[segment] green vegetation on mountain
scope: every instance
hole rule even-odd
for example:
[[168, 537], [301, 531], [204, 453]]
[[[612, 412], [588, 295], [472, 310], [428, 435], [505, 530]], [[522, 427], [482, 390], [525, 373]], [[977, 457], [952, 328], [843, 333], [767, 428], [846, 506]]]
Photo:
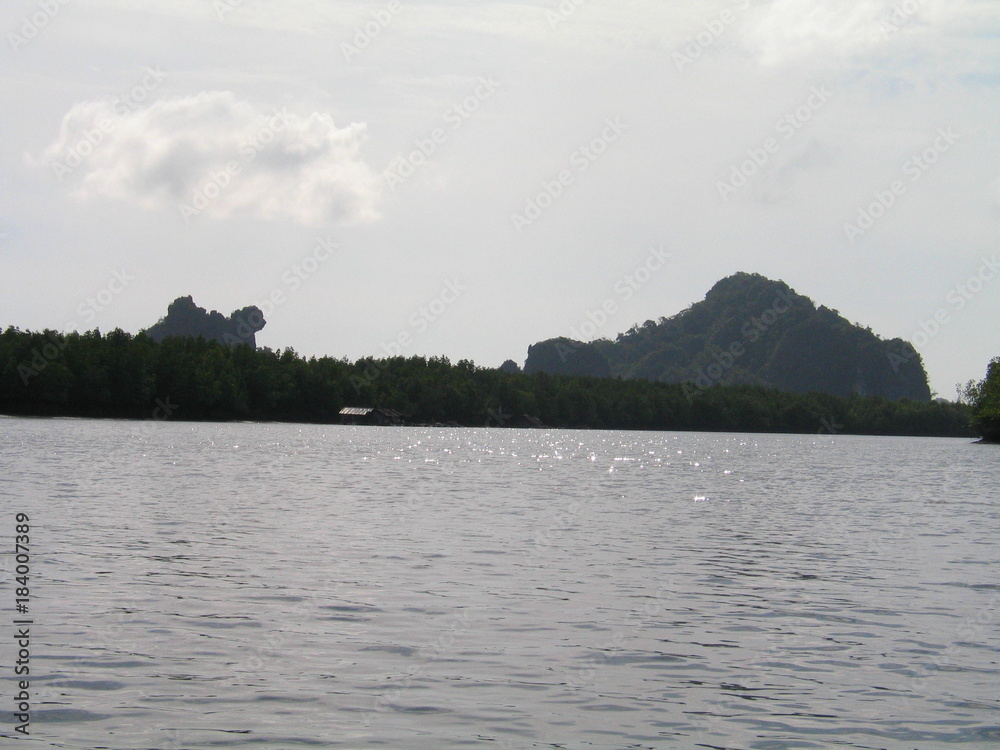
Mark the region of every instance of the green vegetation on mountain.
[[842, 398], [820, 393], [799, 394], [746, 385], [693, 388], [688, 384], [674, 384], [635, 379], [577, 377], [477, 367], [472, 362], [420, 357], [349, 361], [327, 357], [305, 359], [289, 348], [281, 352], [188, 337], [168, 337], [159, 343], [147, 334], [132, 335], [123, 331], [75, 333], [31, 332], [9, 327], [0, 334], [0, 413], [39, 416], [111, 417], [145, 419], [294, 421], [336, 423], [342, 406], [386, 407], [404, 413], [411, 423], [450, 423], [472, 426], [533, 423], [524, 414], [553, 427], [633, 429], [972, 436], [968, 405], [852, 396]]
[[929, 402], [931, 395], [922, 361], [911, 345], [901, 339], [883, 340], [869, 329], [850, 323], [836, 311], [819, 305], [780, 282], [755, 274], [739, 273], [718, 282], [703, 299], [673, 317], [647, 321], [612, 339], [581, 342], [560, 337], [530, 346], [524, 371], [643, 379], [666, 383], [690, 383], [701, 392], [717, 384], [752, 385], [798, 393], [817, 392], [840, 396], [865, 395]]
[[573, 375], [606, 378], [611, 376], [611, 369], [606, 358], [593, 346], [562, 337], [542, 342], [529, 347], [528, 356], [524, 368], [525, 373], [543, 372], [556, 375]]

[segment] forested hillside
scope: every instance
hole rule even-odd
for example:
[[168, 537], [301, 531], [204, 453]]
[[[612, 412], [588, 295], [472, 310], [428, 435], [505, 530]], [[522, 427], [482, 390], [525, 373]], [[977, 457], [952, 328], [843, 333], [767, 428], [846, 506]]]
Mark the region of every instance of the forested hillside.
[[715, 384], [755, 385], [800, 393], [815, 391], [836, 395], [874, 395], [892, 399], [931, 400], [931, 395], [922, 361], [911, 345], [900, 339], [884, 340], [868, 329], [850, 323], [836, 311], [817, 304], [780, 282], [755, 274], [740, 273], [719, 281], [700, 302], [673, 316], [635, 326], [613, 340], [603, 339], [587, 343], [560, 338], [530, 346], [524, 372], [638, 378], [667, 383], [694, 383], [701, 391]]
[[8, 328], [0, 334], [0, 413], [42, 416], [112, 417], [154, 419], [337, 422], [342, 406], [388, 407], [404, 414], [410, 423], [446, 423], [471, 426], [526, 424], [526, 414], [549, 426], [627, 429], [694, 430], [972, 436], [969, 406], [854, 396], [845, 399], [823, 394], [794, 394], [753, 386], [717, 386], [702, 390], [690, 384], [666, 384], [637, 379], [574, 377], [479, 367], [466, 360], [453, 364], [444, 358], [411, 357], [351, 362], [327, 357], [305, 359], [289, 348], [282, 352], [223, 344], [201, 338], [169, 337], [158, 343], [146, 334], [134, 336], [124, 331], [75, 333], [35, 332]]

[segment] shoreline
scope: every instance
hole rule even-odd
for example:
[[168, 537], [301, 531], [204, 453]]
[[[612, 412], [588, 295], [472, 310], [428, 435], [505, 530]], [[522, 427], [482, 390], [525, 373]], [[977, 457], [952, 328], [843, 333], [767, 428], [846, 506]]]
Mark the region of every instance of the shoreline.
[[536, 427], [505, 427], [492, 425], [428, 423], [419, 423], [395, 425], [357, 425], [331, 421], [216, 419], [186, 419], [182, 418], [158, 419], [153, 417], [139, 418], [124, 416], [97, 416], [54, 414], [16, 414], [0, 411], [0, 418], [22, 419], [91, 421], [186, 424], [251, 425], [307, 425], [321, 427], [334, 427], [380, 429], [449, 429], [507, 431], [551, 431], [624, 432], [706, 434], [779, 435], [829, 437], [887, 437], [967, 440], [972, 444], [1000, 444], [970, 435], [942, 434], [918, 434], [911, 432], [867, 432], [842, 429], [832, 433], [828, 430], [814, 431], [805, 430], [799, 431], [735, 428], [729, 429], [695, 429], [668, 426], [647, 428], [574, 425], [544, 425]]

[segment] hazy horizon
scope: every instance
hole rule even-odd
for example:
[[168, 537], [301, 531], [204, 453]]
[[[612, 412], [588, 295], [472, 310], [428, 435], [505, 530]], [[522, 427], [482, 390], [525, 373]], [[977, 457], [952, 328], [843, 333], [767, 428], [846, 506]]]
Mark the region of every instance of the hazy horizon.
[[616, 310], [595, 335], [611, 338], [639, 322], [673, 315], [701, 299], [717, 280], [742, 270], [775, 279], [884, 337], [917, 343], [934, 391], [953, 399], [955, 384], [983, 376], [1000, 338], [1000, 283], [996, 259], [1000, 197], [997, 153], [1000, 7], [985, 2], [802, 2], [614, 3], [592, 0], [537, 2], [285, 2], [279, 11], [261, 0], [31, 0], [11, 0], [0, 13], [7, 107], [0, 150], [0, 326], [138, 331], [154, 324], [179, 295], [225, 314], [251, 304], [271, 309], [257, 344], [319, 356], [381, 356], [403, 337], [403, 354], [442, 355], [493, 367], [510, 358], [522, 364], [529, 344], [570, 333], [610, 299]]

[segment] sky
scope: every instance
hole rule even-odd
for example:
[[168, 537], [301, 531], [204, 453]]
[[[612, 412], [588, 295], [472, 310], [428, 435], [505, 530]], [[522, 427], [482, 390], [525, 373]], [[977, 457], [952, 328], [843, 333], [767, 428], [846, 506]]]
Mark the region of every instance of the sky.
[[924, 358], [933, 391], [954, 399], [956, 383], [984, 377], [988, 361], [1000, 353], [1000, 3], [990, 0], [648, 2], [639, 0], [337, 2], [317, 0], [5, 0], [0, 11], [0, 88], [0, 327], [138, 331], [155, 323], [179, 295], [226, 314], [256, 303], [268, 319], [257, 344], [313, 356], [442, 355], [487, 366], [524, 359], [528, 345], [581, 328], [611, 339], [637, 323], [679, 313], [726, 276], [742, 270], [775, 278], [886, 338], [910, 339]]

